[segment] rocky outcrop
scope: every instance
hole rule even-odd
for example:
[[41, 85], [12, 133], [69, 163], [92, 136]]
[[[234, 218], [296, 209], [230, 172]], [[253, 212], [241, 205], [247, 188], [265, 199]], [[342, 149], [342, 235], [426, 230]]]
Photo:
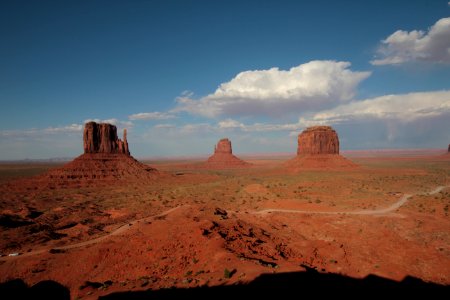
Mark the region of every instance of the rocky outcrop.
[[155, 169], [138, 161], [131, 156], [117, 153], [113, 154], [97, 153], [85, 153], [76, 158], [72, 161], [60, 168], [54, 169], [48, 172], [45, 176], [52, 181], [50, 183], [59, 186], [70, 186], [74, 184], [82, 186], [85, 185], [95, 185], [112, 184], [121, 181], [126, 181], [136, 183], [142, 182], [145, 183], [156, 178], [159, 172]]
[[117, 134], [117, 129], [115, 125], [104, 123], [89, 122], [85, 124], [83, 137], [84, 153], [105, 153], [110, 154], [119, 153], [123, 154], [130, 155], [127, 139], [127, 134], [126, 129], [124, 129], [123, 140], [118, 139]]
[[82, 186], [87, 185], [109, 184], [119, 181], [146, 182], [155, 178], [159, 173], [157, 170], [134, 159], [130, 154], [127, 139], [127, 132], [125, 128], [123, 135], [123, 140], [118, 139], [116, 126], [105, 123], [88, 122], [85, 125], [83, 136], [84, 153], [69, 163], [60, 168], [52, 170], [43, 176], [43, 179], [50, 179], [51, 184], [59, 186], [70, 186], [74, 184]]
[[329, 126], [316, 126], [305, 129], [298, 137], [297, 157], [286, 162], [286, 168], [296, 171], [306, 169], [324, 169], [322, 170], [332, 169], [353, 168], [357, 166], [357, 165], [340, 155], [339, 154], [339, 139], [335, 130]]
[[244, 161], [238, 158], [232, 154], [232, 147], [231, 142], [228, 138], [224, 138], [219, 141], [215, 146], [214, 150], [214, 154], [207, 159], [206, 166], [209, 168], [219, 169], [234, 168], [238, 168], [247, 167], [251, 165], [251, 164]]
[[120, 141], [119, 146], [119, 153], [123, 153], [129, 155], [130, 155], [130, 153], [127, 140], [127, 129], [124, 129], [123, 134], [123, 141]]
[[448, 151], [450, 154], [450, 143], [448, 147]]
[[231, 141], [227, 138], [223, 138], [225, 139], [221, 139], [215, 147], [214, 151], [215, 155], [217, 153], [225, 153], [232, 154], [232, 150]]
[[336, 132], [332, 127], [328, 126], [313, 126], [315, 127], [310, 127], [303, 131], [298, 137], [298, 142], [297, 155], [305, 155], [328, 154], [339, 154], [339, 141], [338, 136]]

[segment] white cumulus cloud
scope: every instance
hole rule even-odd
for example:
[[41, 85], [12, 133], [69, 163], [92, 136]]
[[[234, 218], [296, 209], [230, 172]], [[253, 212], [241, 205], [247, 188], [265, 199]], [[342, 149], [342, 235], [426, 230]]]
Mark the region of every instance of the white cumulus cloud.
[[185, 111], [191, 113], [208, 117], [225, 116], [248, 116], [261, 115], [278, 116], [288, 113], [297, 113], [305, 111], [315, 111], [350, 101], [354, 98], [358, 84], [363, 80], [370, 76], [371, 72], [359, 72], [350, 70], [350, 62], [324, 61], [312, 61], [292, 68], [288, 70], [282, 70], [275, 68], [265, 70], [245, 71], [238, 74], [231, 80], [220, 85], [215, 92], [199, 99], [193, 99], [191, 94], [185, 94], [177, 98], [177, 107], [172, 112]]
[[406, 31], [398, 30], [382, 41], [380, 46], [377, 51], [377, 58], [370, 62], [374, 65], [381, 65], [400, 64], [412, 61], [425, 61], [443, 63], [450, 63], [450, 17], [438, 20], [427, 32], [420, 30]]
[[450, 91], [434, 91], [430, 92], [420, 92], [404, 94], [388, 95], [362, 100], [357, 100], [329, 109], [318, 112], [309, 116], [300, 115], [298, 121], [289, 123], [254, 123], [246, 124], [235, 119], [227, 118], [219, 121], [215, 124], [203, 123], [185, 124], [179, 127], [173, 124], [159, 124], [154, 126], [153, 129], [164, 130], [186, 134], [232, 132], [280, 132], [285, 131], [294, 134], [299, 132], [309, 126], [322, 125], [351, 124], [357, 125], [372, 122], [379, 123], [390, 122], [408, 124], [412, 124], [411, 130], [414, 130], [414, 123], [427, 121], [438, 120], [443, 118], [450, 117]]
[[131, 120], [164, 120], [174, 118], [176, 117], [172, 114], [163, 112], [148, 112], [146, 113], [139, 113], [130, 115], [129, 118]]
[[448, 115], [450, 116], [450, 91], [436, 91], [432, 92], [422, 92], [394, 95], [388, 95], [375, 98], [357, 101], [342, 105], [332, 109], [323, 111], [316, 114], [311, 119], [301, 119], [300, 123], [307, 125], [316, 124], [336, 124], [348, 122], [374, 120], [392, 120], [406, 123], [416, 121], [420, 119], [430, 119]]

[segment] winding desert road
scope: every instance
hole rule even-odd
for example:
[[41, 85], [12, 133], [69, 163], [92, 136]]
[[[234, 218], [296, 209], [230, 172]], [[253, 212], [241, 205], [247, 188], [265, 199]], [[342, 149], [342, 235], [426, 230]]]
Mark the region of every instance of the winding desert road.
[[107, 234], [97, 238], [90, 240], [73, 244], [57, 247], [48, 248], [36, 250], [24, 253], [19, 255], [13, 256], [6, 256], [0, 257], [0, 260], [7, 260], [20, 258], [40, 254], [46, 252], [52, 249], [57, 250], [55, 251], [62, 250], [66, 250], [70, 249], [77, 248], [89, 245], [96, 244], [112, 236], [118, 235], [126, 231], [131, 228], [131, 226], [137, 223], [142, 222], [153, 220], [158, 218], [163, 217], [176, 210], [184, 206], [189, 206], [187, 205], [181, 205], [176, 207], [175, 207], [165, 211], [157, 215], [150, 216], [132, 221], [122, 225], [117, 228], [113, 231]]
[[[1, 261], [11, 260], [43, 253], [47, 252], [52, 249], [57, 250], [66, 250], [96, 244], [112, 236], [118, 235], [130, 229], [132, 225], [140, 222], [153, 220], [165, 216], [174, 211], [188, 205], [181, 205], [163, 212], [159, 214], [135, 220], [122, 225], [113, 231], [103, 236], [91, 240], [64, 246], [41, 249], [28, 252], [15, 256], [6, 256], [0, 257]], [[333, 212], [319, 211], [293, 210], [285, 209], [266, 209], [258, 211], [252, 211], [247, 213], [258, 215], [265, 215], [271, 213], [289, 213], [312, 214], [324, 214], [333, 215], [337, 214], [356, 215], [381, 215], [391, 213], [405, 204], [414, 194], [404, 194], [397, 202], [386, 208], [371, 210], [347, 211], [331, 211]], [[430, 192], [418, 194], [419, 195], [432, 195], [438, 193], [448, 186], [438, 186]]]
[[[312, 214], [331, 214], [362, 215], [379, 215], [388, 214], [396, 210], [405, 204], [414, 194], [404, 194], [398, 201], [386, 208], [383, 208], [371, 210], [345, 211], [329, 211], [331, 212], [323, 211], [312, 211], [302, 210], [280, 209], [264, 209], [264, 210], [249, 212], [252, 214], [257, 214], [264, 215], [270, 213], [276, 212], [281, 213], [289, 213]], [[418, 194], [419, 195], [432, 195], [438, 193], [448, 186], [438, 186], [430, 192]]]

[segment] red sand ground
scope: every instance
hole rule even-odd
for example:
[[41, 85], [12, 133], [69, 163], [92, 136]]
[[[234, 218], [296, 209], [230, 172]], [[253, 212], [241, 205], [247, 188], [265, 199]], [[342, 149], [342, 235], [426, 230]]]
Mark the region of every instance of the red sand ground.
[[[450, 203], [450, 160], [447, 155], [414, 157], [353, 158], [359, 168], [316, 170], [300, 169], [293, 173], [286, 169], [284, 161], [250, 159], [256, 165], [252, 168], [221, 171], [190, 168], [187, 162], [158, 164], [157, 169], [174, 175], [155, 177], [149, 184], [118, 183], [113, 185], [56, 187], [42, 182], [42, 176], [0, 184], [0, 208], [1, 218], [0, 254], [20, 252], [20, 256], [0, 258], [0, 283], [19, 277], [30, 285], [46, 279], [54, 280], [68, 287], [73, 298], [92, 299], [118, 291], [156, 289], [170, 287], [212, 286], [250, 281], [264, 273], [280, 273], [305, 270], [301, 265], [315, 267], [320, 271], [360, 278], [373, 274], [400, 281], [407, 275], [443, 285], [450, 285], [450, 220], [448, 214]], [[371, 214], [397, 203], [407, 194], [413, 195], [401, 206], [391, 212]], [[112, 283], [98, 288], [81, 288], [86, 281]], [[299, 210], [303, 212], [277, 212], [257, 213], [266, 209]], [[368, 214], [345, 214], [364, 211]], [[228, 278], [225, 270], [234, 271]]]
[[318, 154], [314, 155], [299, 155], [285, 163], [286, 168], [290, 170], [299, 171], [306, 169], [333, 170], [336, 169], [352, 169], [358, 167], [356, 164], [342, 156], [337, 154]]

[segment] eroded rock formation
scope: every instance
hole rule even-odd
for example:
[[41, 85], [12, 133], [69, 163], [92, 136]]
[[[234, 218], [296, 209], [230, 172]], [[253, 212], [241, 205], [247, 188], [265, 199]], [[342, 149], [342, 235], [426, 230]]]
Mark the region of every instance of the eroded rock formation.
[[110, 184], [111, 181], [123, 180], [137, 182], [148, 182], [149, 179], [154, 179], [158, 172], [156, 169], [141, 163], [132, 157], [129, 150], [127, 139], [127, 132], [125, 128], [123, 135], [123, 140], [118, 139], [116, 126], [105, 123], [87, 122], [84, 127], [83, 138], [84, 153], [72, 161], [60, 168], [49, 171], [44, 177], [51, 180], [52, 184], [61, 186], [75, 184], [98, 184], [105, 183]]
[[339, 154], [339, 141], [338, 136], [336, 132], [332, 127], [328, 126], [313, 126], [315, 127], [310, 127], [303, 131], [298, 137], [298, 142], [297, 155], [304, 155], [327, 154]]
[[100, 153], [85, 153], [76, 158], [72, 161], [60, 168], [49, 171], [46, 175], [54, 184], [61, 186], [75, 184], [110, 184], [117, 181], [130, 181], [135, 183], [142, 182], [148, 182], [149, 179], [154, 179], [158, 172], [157, 170], [136, 160], [132, 156], [116, 153], [112, 154]]
[[315, 126], [305, 129], [298, 137], [298, 141], [297, 156], [293, 159], [286, 162], [286, 166], [290, 169], [296, 170], [307, 169], [325, 169], [348, 168], [357, 167], [354, 163], [340, 155], [339, 154], [339, 139], [335, 130], [329, 126]]
[[97, 124], [96, 122], [89, 122], [85, 124], [83, 137], [84, 147], [84, 153], [110, 153], [108, 154], [118, 153], [130, 155], [129, 148], [128, 150], [127, 134], [126, 129], [124, 129], [123, 140], [118, 139], [117, 134], [117, 129], [115, 125], [104, 123]]
[[229, 168], [249, 167], [251, 164], [244, 161], [238, 158], [232, 154], [232, 147], [231, 142], [228, 138], [224, 138], [219, 141], [215, 146], [214, 150], [214, 154], [208, 158], [207, 163], [207, 167], [222, 169]]
[[225, 139], [221, 139], [215, 147], [214, 152], [215, 153], [225, 153], [232, 154], [232, 150], [231, 141], [227, 138], [223, 138]]

